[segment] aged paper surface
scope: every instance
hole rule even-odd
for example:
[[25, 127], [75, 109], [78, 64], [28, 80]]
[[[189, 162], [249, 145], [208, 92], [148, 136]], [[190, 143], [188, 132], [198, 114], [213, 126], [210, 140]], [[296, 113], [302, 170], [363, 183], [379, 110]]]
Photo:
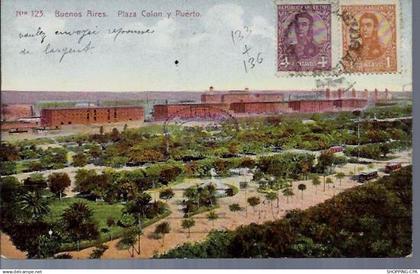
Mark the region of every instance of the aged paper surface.
[[412, 168], [412, 72], [411, 1], [387, 0], [201, 1], [78, 1], [19, 0], [2, 2], [1, 21], [1, 64], [2, 68], [1, 111], [1, 255], [3, 259], [99, 259], [212, 258], [407, 257], [412, 253]]

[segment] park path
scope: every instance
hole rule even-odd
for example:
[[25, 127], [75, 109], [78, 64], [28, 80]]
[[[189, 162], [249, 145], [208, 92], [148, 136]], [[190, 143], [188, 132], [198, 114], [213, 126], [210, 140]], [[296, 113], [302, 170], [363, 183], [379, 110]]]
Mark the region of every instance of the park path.
[[26, 259], [26, 253], [23, 252], [16, 248], [14, 244], [12, 242], [9, 236], [2, 232], [1, 233], [1, 257], [4, 259], [10, 258], [17, 259]]
[[[295, 195], [289, 198], [289, 202], [282, 194], [279, 194], [279, 208], [274, 200], [273, 206], [265, 199], [263, 194], [257, 192], [257, 184], [249, 183], [247, 190], [240, 190], [235, 196], [218, 199], [219, 207], [214, 211], [221, 217], [214, 221], [214, 227], [211, 221], [207, 220], [207, 212], [193, 216], [196, 223], [191, 229], [191, 237], [181, 227], [183, 215], [180, 203], [182, 199], [183, 190], [195, 184], [218, 180], [225, 184], [231, 184], [239, 188], [239, 181], [248, 181], [252, 180], [252, 175], [246, 175], [226, 178], [202, 179], [186, 179], [181, 183], [174, 186], [175, 196], [167, 202], [172, 213], [162, 220], [145, 228], [144, 233], [141, 237], [141, 254], [135, 254], [134, 259], [149, 258], [156, 254], [160, 254], [186, 242], [197, 242], [205, 239], [211, 229], [234, 229], [241, 225], [246, 225], [252, 223], [261, 223], [272, 220], [281, 219], [289, 209], [305, 209], [320, 203], [347, 189], [360, 185], [348, 176], [343, 179], [341, 183], [333, 176], [327, 176], [333, 178], [334, 184], [326, 187], [325, 193], [322, 184], [317, 187], [313, 186], [310, 180], [293, 181], [293, 191]], [[104, 243], [109, 247], [101, 257], [105, 259], [131, 259], [127, 250], [121, 250], [117, 248], [118, 239]], [[171, 232], [165, 236], [164, 245], [162, 245], [162, 240], [157, 240], [150, 237], [157, 225], [164, 221], [170, 222]], [[16, 249], [9, 240], [10, 244], [3, 240], [2, 233], [2, 255], [11, 258], [20, 258], [25, 255]], [[337, 167], [334, 171], [348, 174], [367, 166], [360, 164], [347, 164], [341, 167]], [[94, 248], [92, 247], [77, 251], [68, 252], [76, 259], [87, 259]], [[410, 150], [395, 154], [396, 158], [391, 161], [401, 161], [410, 164], [412, 155]], [[256, 196], [261, 197], [261, 204], [254, 209], [247, 205], [246, 198]], [[237, 203], [242, 207], [248, 209], [238, 212], [231, 212], [228, 206], [233, 203]], [[373, 168], [380, 169], [386, 165], [386, 161], [373, 163]], [[302, 194], [297, 187], [301, 183], [305, 184], [307, 188]], [[384, 176], [384, 172], [379, 172], [379, 176]], [[152, 197], [156, 198], [157, 194], [152, 193]]]
[[[136, 253], [134, 258], [149, 258], [156, 254], [160, 254], [179, 245], [188, 242], [197, 242], [205, 239], [211, 229], [234, 229], [241, 225], [246, 225], [252, 223], [261, 223], [272, 220], [281, 219], [285, 214], [287, 210], [298, 208], [305, 209], [322, 202], [347, 189], [359, 184], [347, 178], [344, 178], [340, 187], [338, 182], [333, 186], [327, 187], [325, 192], [322, 191], [322, 186], [318, 186], [316, 190], [309, 180], [299, 181], [293, 182], [293, 191], [295, 195], [289, 198], [289, 202], [281, 193], [279, 196], [279, 207], [277, 207], [277, 202], [273, 201], [273, 206], [265, 199], [263, 194], [257, 192], [257, 185], [251, 182], [247, 190], [240, 190], [235, 196], [231, 197], [220, 198], [218, 201], [219, 206], [215, 211], [220, 217], [213, 223], [207, 219], [208, 212], [195, 215], [193, 217], [196, 223], [191, 229], [191, 234], [188, 238], [188, 233], [181, 228], [181, 224], [183, 216], [179, 203], [182, 199], [182, 191], [176, 191], [174, 198], [167, 203], [173, 213], [163, 220], [152, 225], [144, 229], [144, 233], [141, 237], [141, 251], [139, 255]], [[117, 248], [118, 239], [105, 243], [110, 248], [103, 254], [102, 258], [107, 259], [129, 259], [130, 256], [127, 250], [121, 250]], [[162, 240], [157, 240], [150, 237], [157, 225], [164, 221], [168, 222], [171, 228], [171, 232], [165, 236], [164, 245], [162, 245]], [[238, 176], [238, 177], [218, 179], [222, 182], [232, 184], [239, 187], [239, 181], [243, 180], [250, 181], [253, 176]], [[88, 248], [77, 252], [70, 252], [73, 258], [86, 259], [94, 248]], [[256, 196], [261, 198], [261, 204], [254, 209], [247, 205], [246, 198]], [[203, 180], [189, 179], [175, 187], [182, 190]], [[245, 210], [238, 212], [230, 212], [229, 205], [233, 203], [238, 203]], [[305, 183], [307, 187], [303, 194], [302, 200], [302, 194], [296, 187], [301, 183]]]

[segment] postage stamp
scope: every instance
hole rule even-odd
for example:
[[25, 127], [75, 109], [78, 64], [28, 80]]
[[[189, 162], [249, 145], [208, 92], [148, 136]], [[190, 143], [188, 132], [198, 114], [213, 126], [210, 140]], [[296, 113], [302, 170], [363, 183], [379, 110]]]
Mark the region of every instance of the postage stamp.
[[278, 71], [294, 72], [315, 71], [325, 71], [331, 69], [331, 4], [285, 4], [277, 6], [278, 20], [277, 30], [278, 32]]
[[397, 72], [397, 38], [396, 15], [396, 9], [395, 5], [343, 5], [342, 8], [343, 19], [342, 23], [343, 63], [344, 70], [349, 73], [378, 73]]

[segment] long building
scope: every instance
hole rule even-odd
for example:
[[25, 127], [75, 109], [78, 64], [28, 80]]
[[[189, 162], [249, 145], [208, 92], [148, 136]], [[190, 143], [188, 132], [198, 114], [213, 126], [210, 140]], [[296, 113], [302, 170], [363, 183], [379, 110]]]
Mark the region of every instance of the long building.
[[229, 104], [215, 103], [216, 104], [208, 103], [199, 103], [197, 104], [169, 104], [155, 105], [153, 113], [154, 121], [165, 121], [170, 118], [189, 119], [216, 119], [223, 115], [223, 112], [227, 113], [229, 110]]
[[135, 106], [120, 106], [116, 107], [93, 107], [61, 108], [49, 108], [41, 110], [41, 127], [55, 127], [57, 128], [63, 125], [68, 125], [81, 124], [85, 125], [110, 123], [130, 121], [144, 121], [144, 111], [143, 107]]
[[252, 91], [252, 92], [247, 89], [243, 90], [216, 91], [211, 87], [210, 87], [209, 91], [201, 95], [201, 103], [223, 103], [227, 104], [239, 102], [271, 102], [282, 101], [284, 100], [284, 96], [283, 92], [258, 91]]
[[289, 106], [288, 102], [237, 102], [230, 104], [230, 110], [237, 114], [274, 114], [290, 112]]
[[365, 108], [369, 103], [366, 99], [351, 98], [347, 99], [321, 100], [300, 100], [284, 102], [239, 102], [230, 104], [230, 110], [237, 114], [251, 114], [249, 115], [262, 114], [266, 115], [271, 114], [291, 113], [295, 112], [302, 113], [316, 113], [325, 112], [348, 111]]

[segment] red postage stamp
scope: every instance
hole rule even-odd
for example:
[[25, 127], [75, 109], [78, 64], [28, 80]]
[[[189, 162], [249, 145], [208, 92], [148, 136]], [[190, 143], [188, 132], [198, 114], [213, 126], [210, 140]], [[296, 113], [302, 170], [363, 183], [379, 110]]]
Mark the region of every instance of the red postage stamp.
[[342, 28], [343, 26], [343, 64], [345, 71], [351, 73], [355, 72], [364, 73], [388, 73], [397, 72], [397, 46], [396, 23], [396, 10], [395, 5], [347, 5], [342, 7], [343, 19]]
[[286, 4], [277, 6], [278, 18], [278, 71], [325, 71], [331, 69], [331, 4]]

